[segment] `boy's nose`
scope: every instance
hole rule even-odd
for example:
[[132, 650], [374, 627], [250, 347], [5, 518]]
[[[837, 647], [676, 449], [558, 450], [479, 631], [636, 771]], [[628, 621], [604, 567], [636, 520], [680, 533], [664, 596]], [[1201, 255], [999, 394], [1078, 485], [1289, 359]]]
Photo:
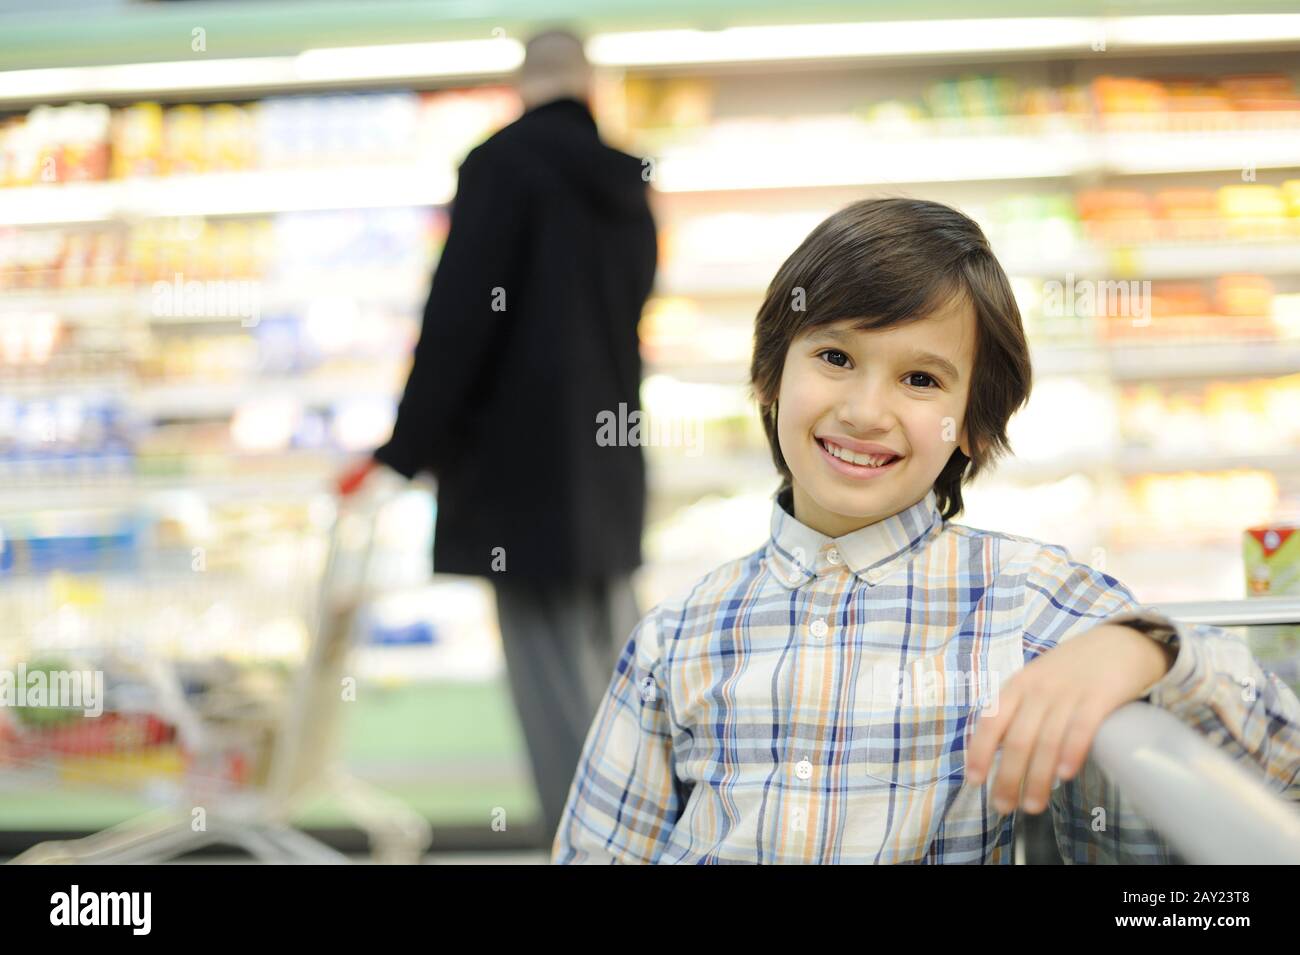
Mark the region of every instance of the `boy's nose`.
[[837, 418], [852, 435], [879, 435], [889, 433], [897, 423], [897, 417], [885, 393], [885, 389], [879, 385], [868, 385], [854, 391], [843, 398], [837, 410]]

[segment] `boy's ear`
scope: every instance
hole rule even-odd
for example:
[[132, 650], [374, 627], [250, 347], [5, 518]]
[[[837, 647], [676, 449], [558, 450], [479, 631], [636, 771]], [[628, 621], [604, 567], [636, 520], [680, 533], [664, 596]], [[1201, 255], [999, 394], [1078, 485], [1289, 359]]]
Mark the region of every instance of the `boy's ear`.
[[967, 428], [964, 422], [959, 436], [958, 447], [967, 458], [973, 458], [971, 451], [971, 443], [968, 434]]

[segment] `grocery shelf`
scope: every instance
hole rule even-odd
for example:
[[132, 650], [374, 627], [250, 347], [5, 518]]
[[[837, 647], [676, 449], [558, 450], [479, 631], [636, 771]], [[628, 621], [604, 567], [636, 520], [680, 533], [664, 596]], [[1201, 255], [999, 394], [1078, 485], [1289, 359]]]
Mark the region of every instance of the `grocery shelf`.
[[211, 502], [262, 499], [300, 499], [307, 494], [332, 491], [330, 483], [347, 455], [300, 452], [293, 454], [241, 460], [224, 456], [231, 473], [216, 475], [189, 473], [146, 475], [93, 473], [57, 476], [47, 473], [25, 473], [24, 469], [7, 466], [0, 469], [0, 513], [23, 513], [83, 508], [128, 509], [185, 495], [197, 495]]
[[[1300, 167], [1300, 124], [1290, 129], [1259, 130], [1228, 127], [1210, 132], [991, 134], [953, 136], [903, 135], [889, 140], [876, 135], [864, 124], [850, 142], [823, 142], [818, 149], [810, 150], [796, 123], [780, 138], [716, 145], [669, 146], [658, 156], [655, 186], [664, 193], [715, 192], [773, 189], [806, 189], [844, 186], [1082, 177], [1090, 174], [1151, 175], [1267, 168]], [[1205, 125], [1216, 127], [1215, 114], [1206, 114]]]
[[1290, 240], [1269, 241], [1245, 239], [1231, 243], [1206, 243], [1194, 242], [1137, 244], [1097, 248], [1096, 254], [1104, 259], [1111, 272], [1118, 276], [1139, 276], [1152, 279], [1173, 278], [1194, 278], [1235, 272], [1274, 275], [1290, 275], [1300, 271], [1300, 243]]
[[1128, 477], [1146, 474], [1209, 473], [1236, 470], [1263, 470], [1275, 473], [1300, 473], [1300, 449], [1292, 451], [1226, 452], [1167, 451], [1118, 448], [1086, 455], [1074, 455], [1043, 461], [1012, 458], [999, 463], [996, 469], [998, 476], [1014, 481], [1036, 484], [1060, 480], [1072, 474], [1097, 474], [1115, 472]]
[[1224, 377], [1262, 377], [1294, 374], [1300, 371], [1300, 341], [1257, 340], [1253, 341], [1229, 340], [1209, 340], [1195, 343], [1149, 341], [1128, 343], [1114, 342], [1106, 352], [1109, 373], [1116, 381], [1127, 382], [1183, 378]]
[[0, 225], [31, 225], [192, 216], [233, 216], [275, 212], [433, 205], [448, 203], [454, 193], [454, 173], [444, 166], [409, 164], [346, 165], [306, 169], [275, 169], [21, 187], [1, 190]]
[[[1138, 277], [1151, 280], [1207, 277], [1230, 273], [1290, 275], [1300, 272], [1300, 241], [1282, 239], [1216, 243], [1193, 242], [1108, 245], [1079, 242], [1059, 250], [1045, 249], [1040, 245], [1030, 251], [1021, 243], [1010, 243], [1004, 252], [997, 240], [993, 243], [1008, 276], [1023, 278], [1058, 277], [1073, 273], [1080, 276]], [[700, 297], [761, 297], [780, 263], [750, 262], [733, 263], [691, 263], [672, 266], [659, 277], [655, 293], [664, 296]]]
[[9, 398], [64, 397], [85, 397], [123, 394], [133, 386], [134, 379], [126, 374], [79, 377], [71, 380], [53, 376], [5, 377], [0, 378], [0, 393]]
[[150, 417], [182, 418], [227, 415], [245, 403], [283, 397], [291, 398], [305, 406], [329, 406], [340, 400], [368, 396], [391, 399], [400, 391], [401, 381], [385, 379], [381, 374], [287, 377], [261, 377], [221, 382], [186, 381], [182, 383], [145, 385], [131, 394], [131, 407]]
[[[668, 147], [657, 160], [655, 186], [662, 193], [720, 192], [922, 183], [1081, 177], [1094, 174], [1147, 175], [1238, 170], [1248, 163], [1256, 168], [1300, 168], [1300, 132], [1253, 132], [1032, 135], [1017, 134], [921, 138], [908, 141], [874, 141], [863, 126], [864, 142], [809, 150], [797, 134], [782, 142]], [[234, 216], [273, 212], [446, 204], [454, 194], [454, 171], [445, 166], [404, 163], [293, 169], [271, 169], [5, 188], [0, 225], [35, 225], [178, 216]]]
[[[31, 288], [0, 291], [0, 313], [51, 312], [63, 319], [86, 324], [106, 324], [136, 318], [160, 325], [230, 322], [256, 324], [244, 316], [158, 314], [153, 287], [157, 281], [171, 286], [173, 279], [161, 279], [141, 280], [139, 285], [109, 285], [96, 288]], [[406, 309], [418, 307], [428, 290], [428, 276], [403, 273], [392, 275], [364, 275], [355, 277], [328, 275], [295, 278], [291, 280], [250, 276], [231, 276], [206, 280], [234, 283], [252, 283], [255, 288], [255, 302], [261, 312], [287, 309], [322, 300], [349, 300], [367, 305]]]
[[1073, 177], [1097, 167], [1087, 137], [1006, 135], [981, 137], [923, 138], [904, 142], [870, 141], [868, 128], [862, 127], [863, 142], [850, 144], [825, 144], [812, 151], [795, 127], [785, 141], [742, 143], [729, 147], [669, 147], [658, 159], [655, 185], [661, 192], [670, 193], [813, 188], [901, 183]]
[[1294, 167], [1300, 164], [1300, 118], [1296, 113], [1280, 112], [1266, 118], [1276, 123], [1276, 129], [1254, 129], [1219, 114], [1190, 115], [1184, 119], [1201, 120], [1210, 131], [1184, 132], [1174, 131], [1119, 133], [1105, 133], [1100, 138], [1097, 160], [1098, 171], [1120, 175], [1141, 175], [1233, 170]]

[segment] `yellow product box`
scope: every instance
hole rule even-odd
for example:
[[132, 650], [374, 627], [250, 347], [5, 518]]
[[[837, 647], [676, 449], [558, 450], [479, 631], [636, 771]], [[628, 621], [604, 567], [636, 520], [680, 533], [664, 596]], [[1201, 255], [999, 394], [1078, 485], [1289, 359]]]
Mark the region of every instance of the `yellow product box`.
[[[1249, 528], [1243, 534], [1244, 556], [1248, 596], [1294, 596], [1300, 599], [1300, 525], [1277, 523]], [[1252, 653], [1265, 669], [1273, 672], [1300, 695], [1300, 625], [1294, 625], [1252, 626], [1247, 631]]]

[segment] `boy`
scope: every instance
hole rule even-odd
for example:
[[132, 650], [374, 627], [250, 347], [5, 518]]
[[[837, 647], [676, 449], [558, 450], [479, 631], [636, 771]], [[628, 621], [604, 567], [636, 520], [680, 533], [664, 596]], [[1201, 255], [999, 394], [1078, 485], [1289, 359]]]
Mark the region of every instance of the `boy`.
[[[1030, 394], [1030, 362], [1019, 314], [1005, 275], [976, 223], [944, 205], [905, 198], [855, 202], [822, 222], [780, 268], [757, 315], [751, 381], [782, 487], [774, 494], [770, 539], [762, 548], [707, 575], [686, 595], [653, 608], [631, 633], [587, 740], [553, 849], [553, 861], [563, 863], [1010, 862], [1015, 808], [1040, 813], [1050, 801], [1060, 846], [1068, 861], [1114, 861], [1120, 851], [1154, 862], [1171, 861], [1155, 833], [1128, 810], [1086, 759], [1096, 728], [1117, 707], [1139, 698], [1168, 709], [1241, 759], [1256, 763], [1275, 792], [1300, 800], [1300, 701], [1223, 629], [1183, 624], [1141, 607], [1120, 581], [1071, 559], [1063, 547], [948, 522], [962, 510], [961, 486], [1009, 448], [1005, 424]], [[1105, 838], [1092, 836], [1096, 807], [1105, 808]]]

